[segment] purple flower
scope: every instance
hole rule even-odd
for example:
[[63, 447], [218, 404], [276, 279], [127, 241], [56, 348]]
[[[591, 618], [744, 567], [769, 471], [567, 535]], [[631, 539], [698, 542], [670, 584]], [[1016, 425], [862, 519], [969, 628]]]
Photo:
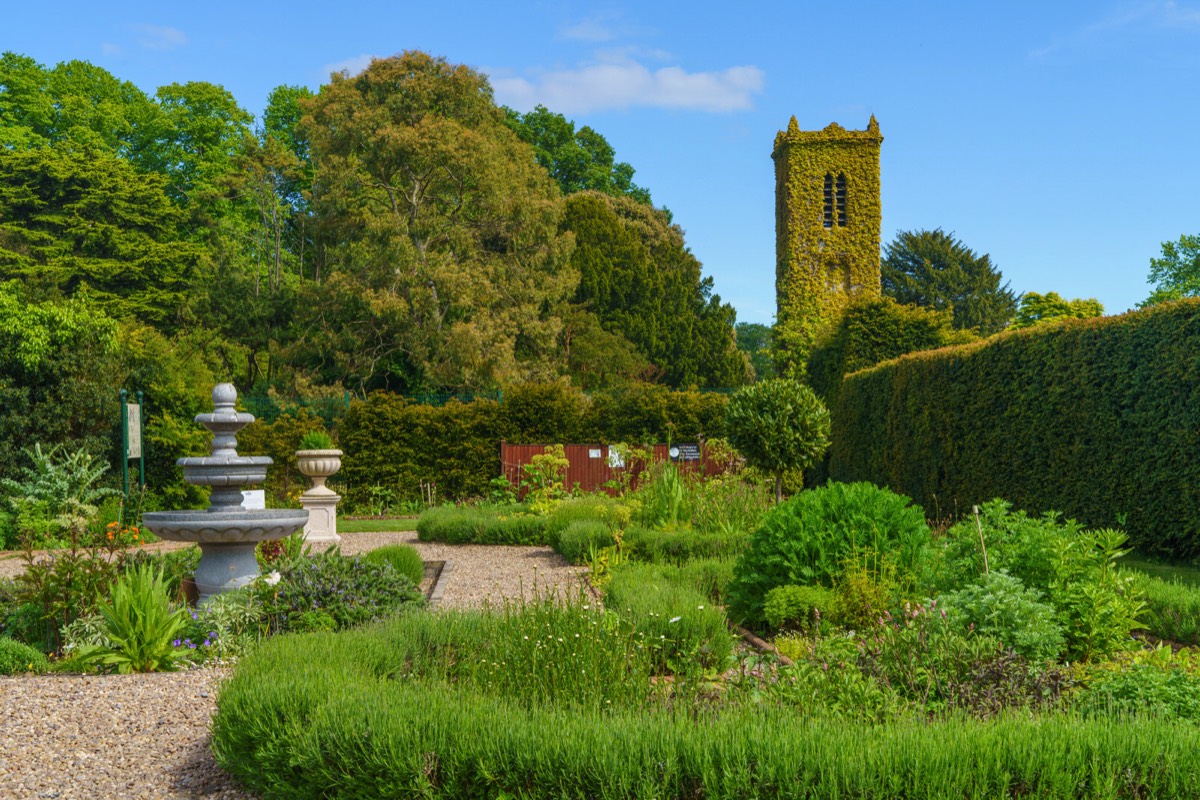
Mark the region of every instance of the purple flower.
[[181, 640], [176, 638], [173, 642], [173, 646], [178, 648], [181, 644]]

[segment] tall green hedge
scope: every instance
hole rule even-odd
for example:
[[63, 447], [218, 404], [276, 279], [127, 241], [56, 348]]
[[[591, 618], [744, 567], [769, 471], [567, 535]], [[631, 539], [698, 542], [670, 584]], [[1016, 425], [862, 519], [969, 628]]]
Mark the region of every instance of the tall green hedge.
[[957, 331], [952, 328], [952, 313], [898, 303], [890, 297], [862, 299], [850, 305], [835, 327], [814, 349], [808, 362], [808, 380], [815, 392], [828, 404], [833, 403], [845, 375], [912, 352], [933, 349], [953, 344], [967, 343], [978, 338], [968, 331]]
[[529, 384], [504, 391], [501, 402], [481, 398], [468, 403], [452, 401], [443, 406], [420, 405], [395, 394], [377, 393], [353, 404], [337, 428], [339, 445], [345, 453], [340, 479], [351, 500], [365, 500], [371, 486], [385, 487], [401, 499], [420, 499], [422, 483], [435, 483], [439, 498], [457, 500], [487, 495], [489, 481], [501, 474], [500, 440], [518, 443], [623, 442], [639, 444], [666, 441], [693, 441], [721, 437], [727, 396], [719, 393], [677, 392], [660, 386], [642, 385], [588, 395], [563, 384]]
[[847, 376], [834, 406], [830, 477], [839, 481], [869, 480], [915, 498], [931, 515], [965, 514], [971, 505], [1000, 496], [1029, 511], [1055, 510], [1093, 526], [1113, 526], [1124, 522], [1135, 543], [1182, 557], [1200, 556], [1200, 300], [1190, 300], [1114, 317], [1066, 321], [1008, 333], [961, 347], [911, 354]]

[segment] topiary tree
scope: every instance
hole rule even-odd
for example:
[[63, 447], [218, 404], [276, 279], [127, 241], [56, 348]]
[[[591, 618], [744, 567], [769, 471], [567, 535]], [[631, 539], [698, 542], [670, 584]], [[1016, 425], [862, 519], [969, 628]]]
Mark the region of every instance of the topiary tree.
[[726, 438], [744, 457], [748, 465], [772, 474], [775, 479], [775, 497], [778, 504], [782, 499], [783, 474], [792, 470], [803, 470], [815, 464], [830, 445], [830, 416], [825, 406], [810, 388], [791, 379], [775, 379], [757, 383], [739, 390], [731, 399], [726, 411]]

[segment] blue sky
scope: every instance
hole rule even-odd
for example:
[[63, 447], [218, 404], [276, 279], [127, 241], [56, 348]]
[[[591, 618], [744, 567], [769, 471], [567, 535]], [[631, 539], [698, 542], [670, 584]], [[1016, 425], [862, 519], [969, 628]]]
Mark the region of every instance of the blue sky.
[[3, 11], [0, 48], [32, 56], [48, 66], [78, 57], [151, 91], [167, 83], [201, 79], [225, 85], [245, 108], [259, 114], [271, 87], [287, 83], [319, 87], [332, 69], [360, 69], [370, 58], [419, 48], [488, 73], [499, 101], [525, 110], [538, 102], [604, 134], [658, 203], [670, 207], [722, 298], [737, 307], [739, 320], [770, 323], [774, 313], [774, 181], [770, 153], [774, 136], [794, 114], [803, 129], [819, 129], [832, 121], [861, 130], [873, 112], [882, 126], [883, 243], [902, 230], [942, 227], [980, 253], [988, 252], [1013, 289], [1097, 298], [1114, 314], [1146, 298], [1148, 262], [1163, 242], [1200, 229], [1200, 0], [1057, 2], [810, 2], [733, 4], [696, 2], [206, 3], [199, 4], [66, 2], [16, 5]]

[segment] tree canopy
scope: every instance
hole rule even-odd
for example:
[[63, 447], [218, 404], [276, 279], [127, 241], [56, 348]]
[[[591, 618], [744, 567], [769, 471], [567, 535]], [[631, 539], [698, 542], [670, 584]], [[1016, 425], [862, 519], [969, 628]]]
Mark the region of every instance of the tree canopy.
[[1103, 315], [1104, 311], [1102, 304], [1095, 298], [1066, 300], [1057, 293], [1052, 291], [1043, 295], [1035, 292], [1028, 292], [1022, 295], [1017, 314], [1009, 328], [1019, 329], [1063, 319], [1077, 318], [1084, 319]]
[[524, 143], [504, 125], [486, 79], [475, 70], [415, 51], [375, 61], [357, 77], [337, 75], [311, 103], [303, 124], [313, 152], [315, 177], [313, 193], [319, 230], [328, 252], [329, 286], [334, 296], [362, 298], [352, 306], [323, 304], [305, 324], [325, 339], [351, 335], [372, 351], [371, 360], [346, 377], [360, 388], [385, 387], [406, 390], [432, 387], [477, 388], [557, 373], [559, 318], [550, 313], [569, 298], [579, 280], [569, 264], [570, 239], [557, 230], [561, 211], [558, 190]]
[[571, 261], [580, 278], [575, 303], [594, 312], [607, 332], [626, 338], [658, 371], [665, 383], [674, 386], [722, 387], [743, 385], [752, 377], [746, 356], [737, 349], [734, 332], [735, 310], [712, 293], [712, 279], [701, 276], [701, 264], [686, 246], [681, 228], [670, 223], [665, 213], [630, 198], [587, 191], [567, 197], [563, 227], [574, 234], [575, 248]]
[[1162, 254], [1160, 258], [1152, 258], [1150, 262], [1150, 271], [1147, 280], [1154, 288], [1150, 296], [1139, 305], [1145, 307], [1186, 297], [1200, 296], [1200, 234], [1195, 235], [1182, 235], [1178, 241], [1163, 242], [1161, 250]]
[[761, 380], [775, 377], [775, 370], [772, 358], [773, 332], [771, 326], [759, 323], [740, 322], [735, 325], [736, 344], [739, 350], [746, 354], [754, 371], [754, 379]]
[[181, 229], [183, 215], [166, 194], [166, 180], [162, 175], [141, 173], [112, 153], [69, 140], [23, 149], [0, 149], [0, 280], [19, 278], [44, 297], [87, 294], [96, 305], [115, 317], [137, 317], [172, 331], [181, 323], [188, 296], [204, 261], [201, 249], [183, 240]]
[[574, 122], [540, 105], [525, 115], [505, 106], [505, 122], [522, 140], [532, 146], [538, 163], [555, 179], [564, 195], [586, 190], [592, 190], [615, 196], [624, 195], [647, 205], [651, 204], [650, 191], [631, 182], [635, 171], [627, 162], [615, 162], [615, 150], [603, 136], [588, 126], [576, 130]]
[[1007, 283], [1001, 285], [1002, 273], [991, 263], [989, 254], [979, 256], [959, 240], [939, 229], [901, 232], [885, 249], [881, 267], [882, 292], [903, 304], [916, 305], [936, 310], [950, 310], [953, 315], [953, 326], [957, 329], [975, 329], [984, 336], [1003, 330], [1016, 314], [1017, 300]]
[[377, 61], [359, 76], [337, 75], [316, 94], [303, 86], [276, 86], [258, 122], [222, 86], [185, 80], [149, 92], [79, 59], [47, 67], [22, 54], [0, 54], [0, 280], [19, 279], [32, 301], [54, 303], [76, 298], [117, 321], [137, 320], [172, 339], [197, 341], [244, 390], [293, 392], [301, 385], [415, 391], [489, 388], [566, 375], [590, 389], [648, 379], [676, 386], [738, 386], [751, 374], [734, 344], [734, 311], [717, 296], [666, 210], [657, 210], [604, 136], [541, 106], [524, 114], [496, 106], [484, 75], [416, 51]]

